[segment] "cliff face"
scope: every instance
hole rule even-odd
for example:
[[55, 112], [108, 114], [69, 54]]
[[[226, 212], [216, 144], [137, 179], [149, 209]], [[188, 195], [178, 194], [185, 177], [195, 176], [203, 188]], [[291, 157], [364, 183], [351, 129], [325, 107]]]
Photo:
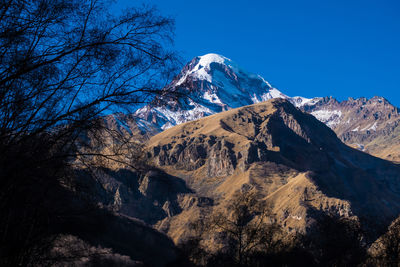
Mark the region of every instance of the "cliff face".
[[274, 160], [280, 163], [285, 163], [300, 170], [316, 170], [325, 166], [328, 160], [322, 149], [338, 150], [336, 145], [340, 143], [333, 132], [325, 127], [314, 129], [318, 122], [310, 116], [299, 112], [294, 106], [283, 100], [275, 100], [269, 103], [264, 103], [232, 110], [193, 122], [187, 123], [175, 128], [161, 133], [150, 139], [149, 144], [150, 148], [150, 157], [155, 159], [159, 166], [172, 165], [181, 170], [192, 171], [205, 167], [207, 177], [230, 175], [237, 169], [245, 171], [255, 162]]
[[302, 112], [286, 100], [276, 99], [266, 102], [231, 110], [171, 128], [151, 138], [148, 144], [148, 158], [168, 173], [184, 180], [193, 191], [192, 195], [204, 197], [213, 200], [201, 209], [185, 209], [180, 201], [181, 212], [162, 221], [157, 224], [177, 241], [184, 235], [184, 222], [206, 213], [212, 208], [223, 208], [229, 201], [233, 193], [239, 190], [257, 190], [264, 198], [273, 202], [278, 221], [288, 228], [303, 231], [312, 223], [315, 210], [323, 212], [334, 212], [341, 216], [358, 216], [366, 224], [374, 222], [384, 225], [400, 213], [400, 168], [394, 164], [373, 157], [344, 145], [336, 136], [333, 131], [310, 115]]

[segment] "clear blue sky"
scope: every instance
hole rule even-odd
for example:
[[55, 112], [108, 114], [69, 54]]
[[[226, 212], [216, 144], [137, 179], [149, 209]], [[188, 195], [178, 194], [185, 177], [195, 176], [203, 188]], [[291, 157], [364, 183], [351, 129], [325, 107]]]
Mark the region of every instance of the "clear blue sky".
[[[351, 97], [371, 97], [377, 94], [384, 97], [397, 106], [400, 106], [400, 0], [394, 0], [270, 0], [260, 1], [178, 0], [148, 0], [144, 3], [156, 5], [162, 14], [173, 16], [176, 21], [176, 47], [186, 61], [196, 56], [208, 53], [218, 53], [230, 58], [249, 71], [260, 74], [274, 86], [286, 94], [292, 96], [299, 95], [307, 97], [322, 96], [333, 96], [341, 100]], [[119, 0], [121, 6], [134, 5], [140, 1]]]

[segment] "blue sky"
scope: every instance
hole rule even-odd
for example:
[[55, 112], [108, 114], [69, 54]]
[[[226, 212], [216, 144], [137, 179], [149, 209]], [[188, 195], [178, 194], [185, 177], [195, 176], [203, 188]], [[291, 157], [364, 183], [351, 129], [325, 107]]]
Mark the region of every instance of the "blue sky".
[[[316, 0], [234, 1], [204, 0], [200, 1], [180, 0], [148, 0], [144, 3], [156, 5], [162, 14], [174, 17], [176, 21], [176, 48], [187, 62], [196, 56], [208, 53], [218, 53], [231, 59], [248, 71], [260, 74], [274, 86], [286, 94], [292, 96], [299, 95], [307, 97], [322, 96], [333, 96], [341, 100], [351, 97], [370, 97], [377, 95], [385, 97], [396, 106], [400, 106], [400, 0]], [[119, 0], [120, 6], [136, 5], [139, 1]]]

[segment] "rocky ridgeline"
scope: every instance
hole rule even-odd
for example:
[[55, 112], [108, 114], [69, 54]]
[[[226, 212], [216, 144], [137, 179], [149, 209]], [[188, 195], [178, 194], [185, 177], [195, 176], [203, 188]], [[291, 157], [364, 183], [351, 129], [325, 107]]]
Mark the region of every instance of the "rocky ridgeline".
[[399, 109], [382, 97], [374, 97], [370, 99], [362, 98], [355, 99], [351, 98], [340, 102], [331, 97], [326, 97], [314, 104], [301, 107], [303, 111], [310, 113], [329, 126], [344, 143], [376, 156], [387, 159], [396, 161], [400, 160], [400, 154], [399, 149], [400, 141], [398, 135], [400, 131], [399, 125], [400, 123], [400, 114]]
[[[381, 221], [387, 223], [400, 211], [400, 207], [397, 203], [400, 183], [399, 168], [393, 164], [375, 158], [351, 148], [342, 143], [332, 130], [309, 114], [302, 112], [285, 99], [274, 99], [265, 102], [227, 111], [198, 120], [186, 123], [164, 131], [150, 139], [148, 145], [148, 159], [161, 168], [179, 177], [190, 185], [195, 195], [210, 197], [216, 205], [223, 206], [230, 192], [246, 188], [250, 190], [261, 190], [260, 194], [269, 199], [274, 203], [279, 221], [290, 229], [304, 229], [312, 223], [312, 217], [323, 212], [332, 212], [342, 216], [355, 216], [375, 218], [379, 215]], [[224, 201], [216, 201], [225, 194]], [[173, 236], [179, 235], [174, 231]]]
[[[176, 168], [188, 171], [196, 170], [204, 166], [208, 177], [232, 175], [236, 169], [246, 171], [252, 163], [273, 159], [280, 162], [288, 162], [292, 166], [300, 170], [308, 168], [317, 169], [322, 168], [321, 162], [328, 159], [321, 149], [329, 148], [333, 150], [341, 143], [329, 129], [323, 128], [320, 133], [314, 129], [315, 120], [308, 115], [302, 113], [285, 100], [275, 100], [274, 102], [278, 108], [271, 113], [264, 108], [245, 108], [232, 111], [231, 117], [218, 119], [218, 115], [193, 123], [193, 128], [187, 128], [180, 134], [170, 137], [169, 141], [151, 147], [148, 157], [155, 160], [158, 166], [172, 165]], [[209, 118], [224, 131], [225, 135], [195, 133], [202, 131], [201, 124]], [[308, 151], [309, 155], [305, 156], [302, 150]], [[315, 164], [314, 158], [318, 158], [318, 165]]]

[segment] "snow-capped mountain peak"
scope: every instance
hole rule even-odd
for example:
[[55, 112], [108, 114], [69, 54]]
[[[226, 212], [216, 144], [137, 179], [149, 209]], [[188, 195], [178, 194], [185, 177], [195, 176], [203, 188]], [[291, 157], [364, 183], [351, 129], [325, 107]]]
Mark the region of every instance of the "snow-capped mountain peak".
[[[179, 80], [175, 84], [175, 86], [178, 86], [185, 82], [188, 77], [198, 80], [205, 80], [208, 82], [212, 83], [214, 77], [213, 73], [216, 67], [222, 68], [234, 74], [243, 76], [247, 76], [253, 78], [258, 79], [264, 82], [268, 87], [272, 87], [264, 78], [259, 75], [254, 74], [246, 71], [240, 67], [240, 66], [230, 59], [221, 55], [213, 53], [210, 53], [205, 55], [196, 57], [184, 68], [181, 74]], [[215, 81], [218, 82], [218, 79]]]
[[194, 60], [198, 61], [197, 62], [193, 67], [182, 76], [176, 84], [177, 86], [183, 83], [189, 75], [195, 76], [196, 77], [201, 80], [207, 80], [208, 82], [212, 82], [212, 77], [209, 72], [210, 70], [210, 65], [213, 63], [229, 65], [232, 61], [229, 59], [223, 56], [217, 54], [211, 53], [195, 58]]
[[265, 101], [274, 98], [283, 98], [288, 99], [299, 107], [312, 101], [313, 100], [299, 97], [292, 99], [275, 88], [262, 77], [257, 74], [251, 73], [243, 69], [232, 60], [221, 55], [211, 53], [201, 56], [195, 57], [184, 67], [179, 75], [171, 82], [170, 86], [187, 95], [177, 103], [171, 102], [168, 106], [154, 108], [147, 106], [137, 111], [136, 114], [141, 120], [145, 120], [156, 125], [161, 131], [184, 122], [197, 119], [226, 110]]

